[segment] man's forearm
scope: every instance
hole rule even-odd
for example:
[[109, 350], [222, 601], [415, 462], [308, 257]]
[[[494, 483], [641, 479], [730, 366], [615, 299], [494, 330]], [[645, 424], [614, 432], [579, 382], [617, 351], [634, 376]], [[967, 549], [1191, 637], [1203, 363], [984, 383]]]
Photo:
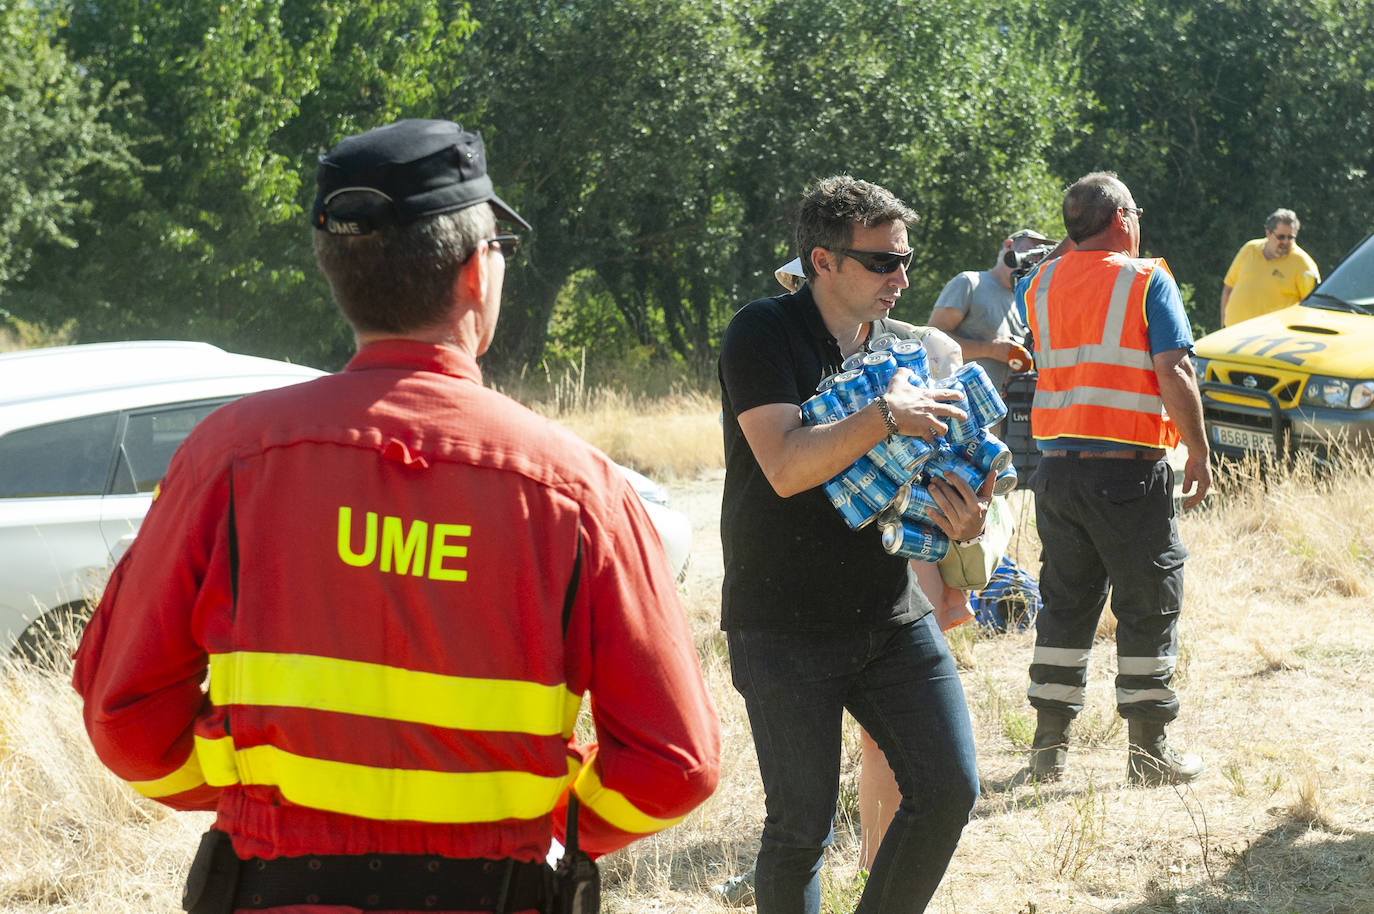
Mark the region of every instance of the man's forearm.
[[1207, 457], [1209, 450], [1204, 424], [1201, 401], [1191, 361], [1186, 355], [1179, 359], [1162, 365], [1156, 362], [1156, 371], [1165, 408], [1180, 433], [1182, 441], [1188, 448], [1190, 456]]
[[846, 469], [887, 436], [887, 427], [877, 403], [871, 403], [836, 423], [824, 426], [804, 426], [789, 433], [795, 448], [791, 450], [791, 456], [783, 465], [776, 481], [770, 477], [778, 494], [787, 497], [820, 485]]
[[930, 390], [910, 383], [909, 371], [900, 369], [883, 395], [895, 428], [890, 427], [876, 401], [837, 422], [813, 427], [802, 424], [796, 407], [785, 403], [766, 404], [739, 414], [738, 422], [760, 467], [776, 494], [785, 498], [819, 485], [836, 475], [892, 433], [924, 438], [928, 442], [946, 431], [948, 418], [966, 414], [949, 402], [959, 395], [948, 388]]
[[846, 468], [886, 436], [887, 428], [878, 408], [874, 403], [836, 423], [815, 426], [801, 425], [794, 408], [786, 404], [770, 404], [742, 413], [739, 418], [740, 425], [761, 469], [776, 493], [782, 497], [788, 497], [820, 485]]
[[984, 341], [950, 334], [951, 338], [958, 344], [966, 361], [979, 358], [984, 358], [1005, 361], [1008, 349], [1008, 341], [1002, 340]]
[[1178, 429], [1183, 443], [1188, 448], [1183, 473], [1182, 491], [1184, 495], [1183, 508], [1189, 510], [1202, 503], [1211, 486], [1210, 451], [1206, 436], [1201, 401], [1191, 361], [1186, 350], [1179, 349], [1155, 355], [1153, 360], [1165, 408]]

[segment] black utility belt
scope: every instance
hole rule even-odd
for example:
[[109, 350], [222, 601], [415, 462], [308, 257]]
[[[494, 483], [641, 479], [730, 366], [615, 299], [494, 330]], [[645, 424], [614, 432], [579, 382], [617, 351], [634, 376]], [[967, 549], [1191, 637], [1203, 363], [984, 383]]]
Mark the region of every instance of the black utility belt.
[[1059, 449], [1042, 451], [1039, 456], [1047, 458], [1087, 459], [1147, 460], [1155, 462], [1164, 458], [1165, 450], [1158, 448], [1135, 448], [1104, 451]]
[[259, 909], [302, 904], [348, 906], [365, 910], [460, 911], [511, 912], [548, 909], [554, 892], [552, 871], [545, 863], [500, 859], [457, 859], [438, 856], [390, 854], [326, 855], [239, 860], [226, 833], [213, 829], [204, 836], [189, 875], [183, 908], [194, 914], [215, 914], [240, 909]]

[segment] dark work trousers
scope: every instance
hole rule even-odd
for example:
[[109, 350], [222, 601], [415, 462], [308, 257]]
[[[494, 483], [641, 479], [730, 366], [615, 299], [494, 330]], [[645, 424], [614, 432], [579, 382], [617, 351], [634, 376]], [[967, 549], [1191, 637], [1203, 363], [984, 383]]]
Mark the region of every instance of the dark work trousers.
[[1030, 670], [1029, 701], [1035, 708], [1075, 717], [1084, 707], [1088, 662], [1099, 620], [1110, 588], [1117, 627], [1116, 702], [1122, 718], [1169, 722], [1178, 715], [1178, 698], [1171, 686], [1177, 655], [1177, 622], [1182, 602], [1183, 566], [1187, 553], [1178, 536], [1173, 499], [1173, 469], [1165, 460], [1043, 458], [1031, 482], [1042, 549], [1041, 592], [1043, 607], [1036, 620], [1036, 644]]

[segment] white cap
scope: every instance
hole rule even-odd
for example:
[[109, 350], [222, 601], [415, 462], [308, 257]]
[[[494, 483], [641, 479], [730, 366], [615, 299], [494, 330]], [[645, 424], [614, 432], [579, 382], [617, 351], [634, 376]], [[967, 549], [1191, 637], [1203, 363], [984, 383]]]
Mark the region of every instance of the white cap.
[[779, 283], [790, 292], [796, 292], [805, 282], [804, 274], [801, 259], [797, 257], [775, 270], [774, 275]]

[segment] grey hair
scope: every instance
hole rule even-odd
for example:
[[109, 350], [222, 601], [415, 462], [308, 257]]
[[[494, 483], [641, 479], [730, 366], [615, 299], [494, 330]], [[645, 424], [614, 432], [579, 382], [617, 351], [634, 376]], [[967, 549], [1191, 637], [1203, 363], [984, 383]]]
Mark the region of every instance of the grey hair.
[[1062, 207], [1063, 219], [1067, 234], [1075, 243], [1093, 236], [1106, 229], [1116, 211], [1130, 205], [1130, 194], [1115, 172], [1103, 171], [1088, 174], [1080, 178], [1066, 190]]
[[1300, 231], [1300, 222], [1296, 214], [1293, 210], [1285, 208], [1278, 208], [1265, 219], [1265, 227], [1266, 233], [1271, 232], [1281, 223], [1291, 224], [1294, 234]]

